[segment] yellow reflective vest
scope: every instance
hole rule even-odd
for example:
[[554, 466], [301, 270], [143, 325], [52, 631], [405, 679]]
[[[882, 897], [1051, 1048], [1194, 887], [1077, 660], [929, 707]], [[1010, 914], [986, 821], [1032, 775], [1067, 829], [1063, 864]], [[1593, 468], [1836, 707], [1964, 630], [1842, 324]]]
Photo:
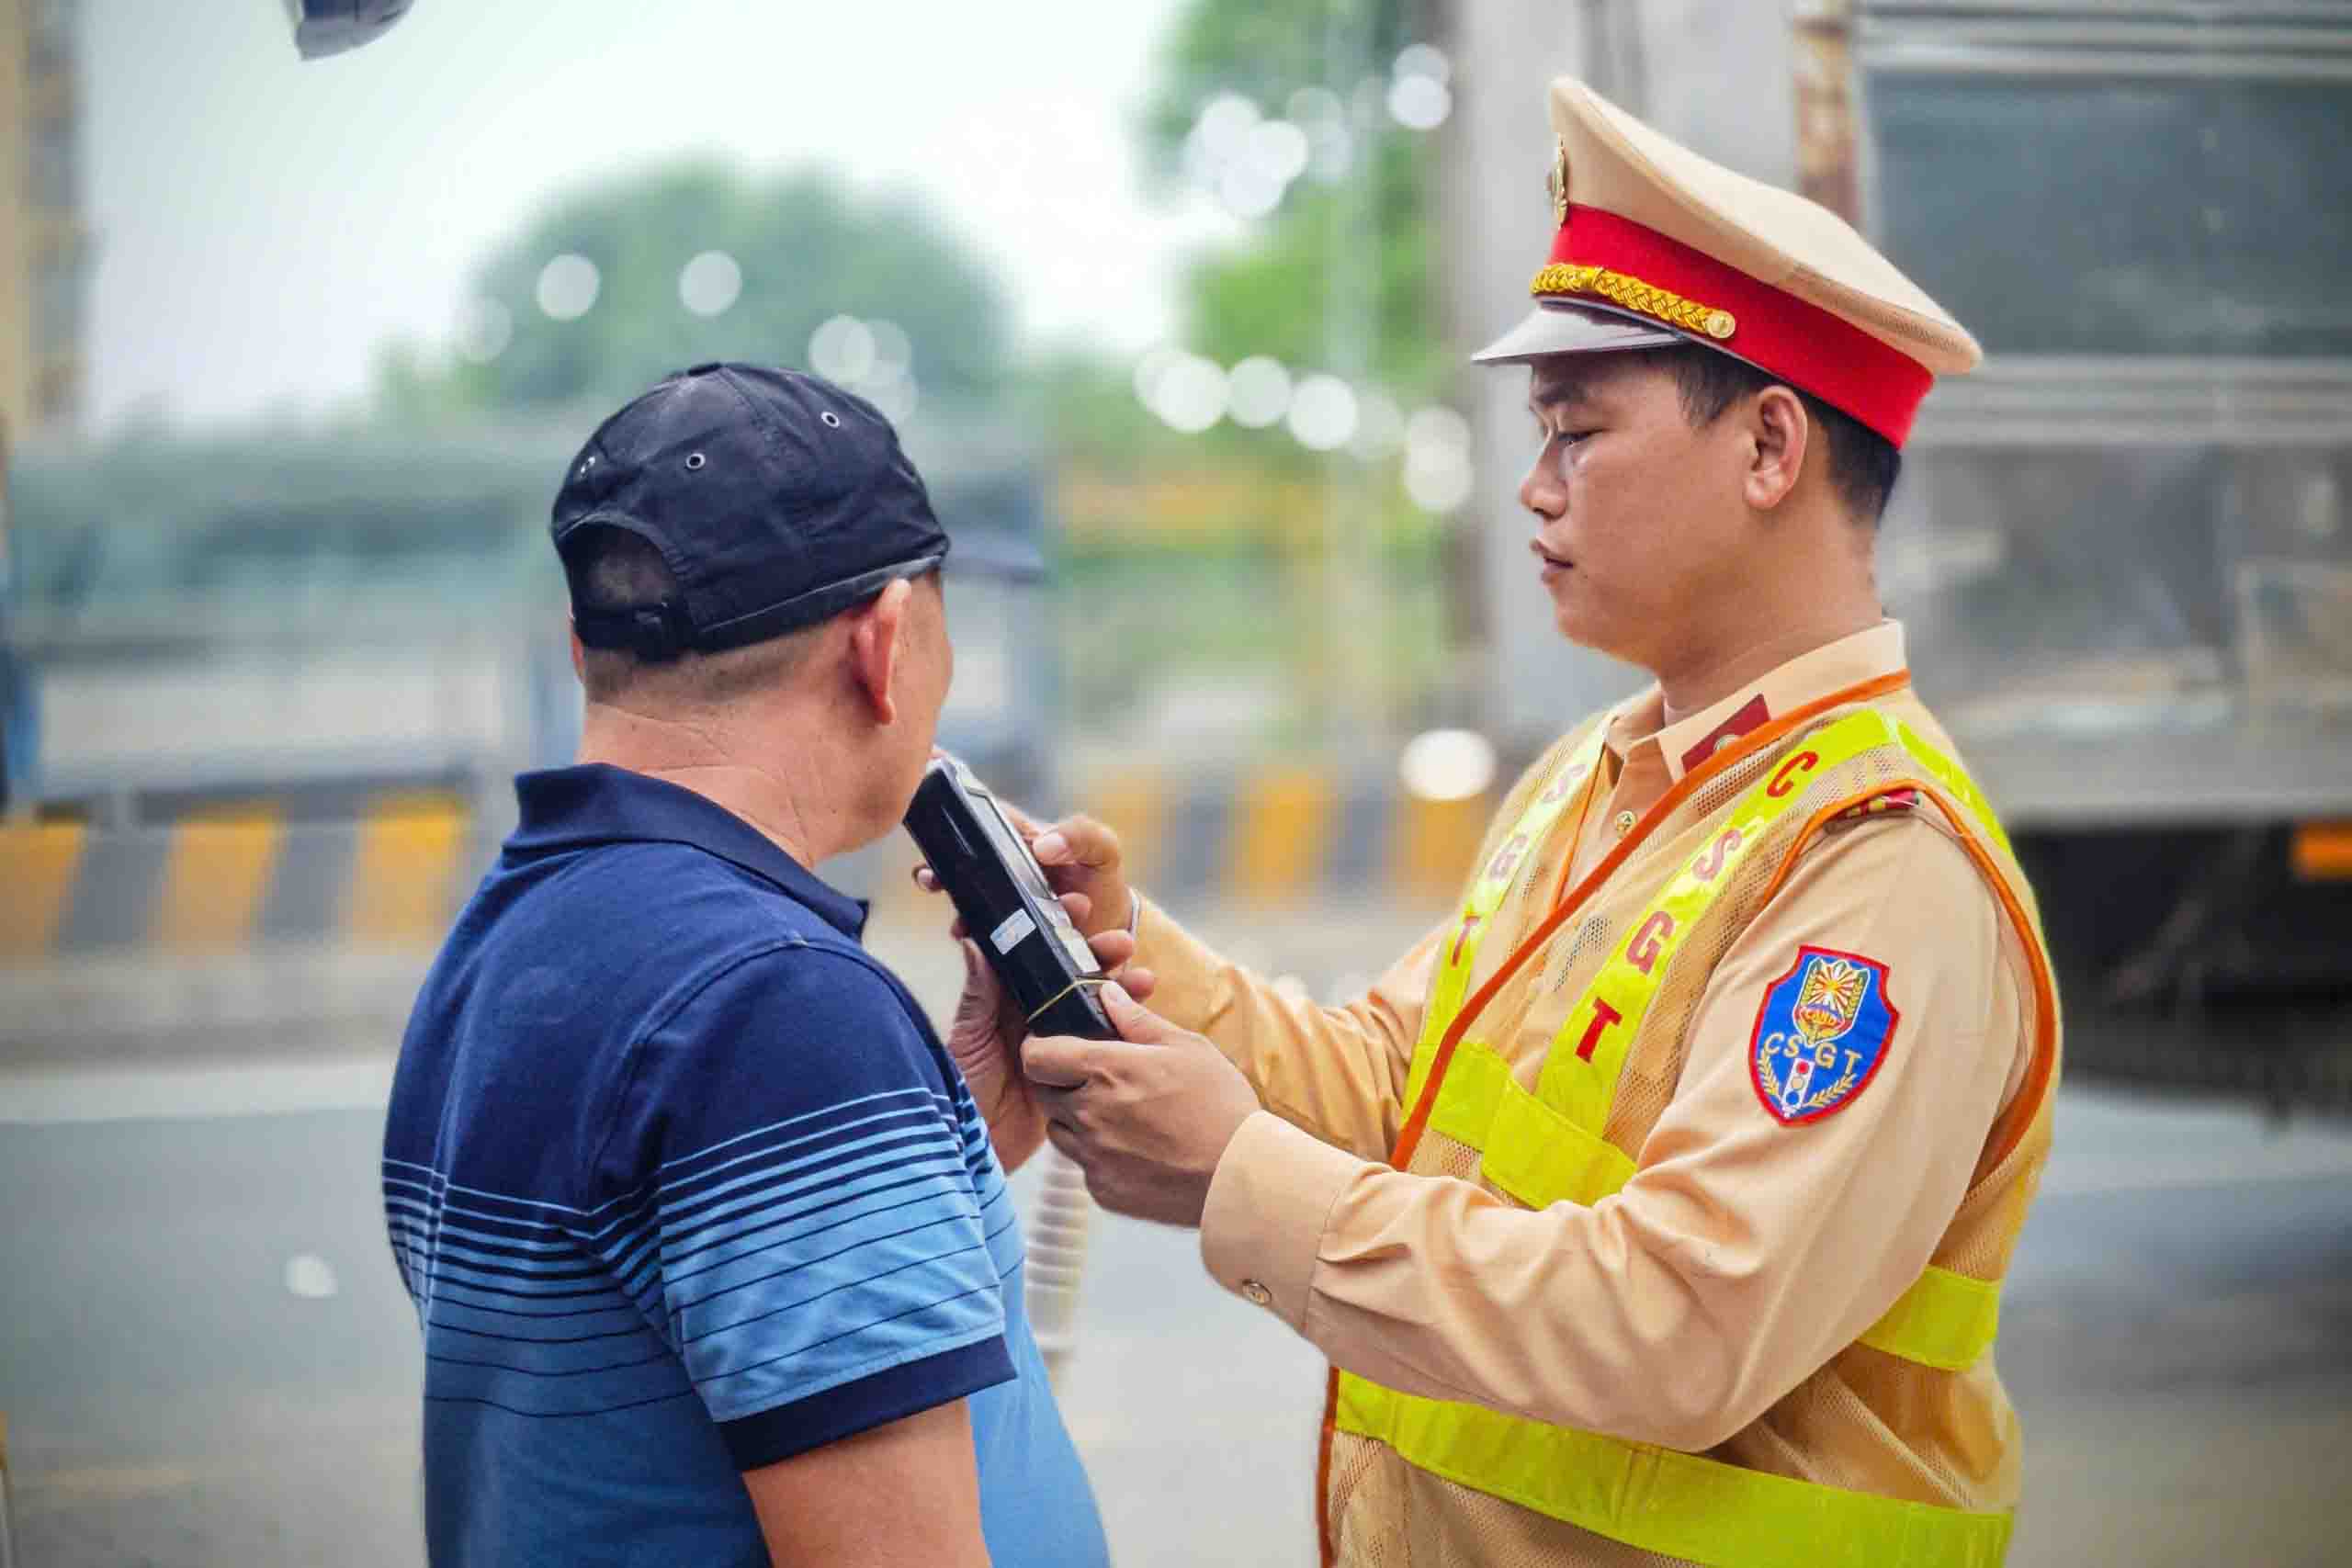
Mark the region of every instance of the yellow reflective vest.
[[[1665, 1108], [1712, 961], [1779, 890], [1805, 844], [1827, 825], [1904, 794], [1941, 815], [2006, 911], [2004, 942], [2030, 984], [2035, 1050], [2023, 1085], [1999, 1121], [1970, 1189], [1922, 1276], [1862, 1338], [1790, 1396], [1807, 1412], [1798, 1427], [1827, 1464], [1788, 1454], [1786, 1432], [1696, 1455], [1394, 1390], [1350, 1373], [1332, 1376], [1317, 1489], [1324, 1560], [1381, 1563], [1512, 1559], [1839, 1568], [2000, 1562], [2011, 1517], [1829, 1483], [1793, 1472], [1882, 1474], [1951, 1461], [2011, 1416], [1991, 1369], [2002, 1277], [2047, 1149], [2060, 1034], [2056, 1000], [2030, 889], [1990, 806], [1962, 770], [1903, 717], [1900, 677], [1854, 688], [1779, 719], [1691, 772], [1547, 915], [1524, 903], [1547, 895], [1524, 875], [1528, 854], [1598, 787], [1605, 715], [1554, 749], [1544, 783], [1505, 830], [1491, 836], [1435, 978], [1406, 1091], [1408, 1112], [1391, 1162], [1399, 1169], [1465, 1179], [1525, 1207], [1601, 1202], [1631, 1179], [1645, 1135]], [[1541, 990], [1577, 989], [1531, 1089], [1486, 1041], [1508, 1038], [1533, 1004]], [[1670, 848], [1664, 885], [1634, 886], [1613, 874], [1644, 842]], [[1473, 987], [1481, 934], [1498, 924], [1532, 933]]]

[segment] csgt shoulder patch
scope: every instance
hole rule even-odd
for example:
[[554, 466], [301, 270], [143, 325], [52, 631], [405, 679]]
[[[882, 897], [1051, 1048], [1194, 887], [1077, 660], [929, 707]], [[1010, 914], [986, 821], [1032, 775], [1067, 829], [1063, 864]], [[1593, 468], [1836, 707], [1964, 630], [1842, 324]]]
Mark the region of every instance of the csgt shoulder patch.
[[1795, 1125], [1823, 1119], [1858, 1098], [1882, 1064], [1899, 1017], [1888, 992], [1888, 965], [1860, 955], [1804, 944], [1791, 968], [1767, 989], [1751, 1034], [1751, 1078], [1765, 1108], [1783, 1125]]

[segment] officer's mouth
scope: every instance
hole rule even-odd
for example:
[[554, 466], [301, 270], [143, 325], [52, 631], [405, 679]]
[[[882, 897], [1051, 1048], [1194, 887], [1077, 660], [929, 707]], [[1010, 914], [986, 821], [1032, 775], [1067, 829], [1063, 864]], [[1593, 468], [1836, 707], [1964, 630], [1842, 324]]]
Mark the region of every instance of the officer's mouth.
[[1550, 582], [1558, 576], [1573, 570], [1572, 562], [1545, 549], [1539, 541], [1530, 540], [1530, 549], [1541, 561], [1540, 575], [1544, 581]]

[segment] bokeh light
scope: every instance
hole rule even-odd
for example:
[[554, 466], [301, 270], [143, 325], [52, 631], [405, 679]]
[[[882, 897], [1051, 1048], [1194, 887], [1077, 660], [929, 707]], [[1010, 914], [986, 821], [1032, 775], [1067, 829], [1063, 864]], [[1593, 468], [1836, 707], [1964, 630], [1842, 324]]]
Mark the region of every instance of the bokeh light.
[[1193, 133], [1209, 157], [1224, 162], [1240, 158], [1246, 151], [1250, 133], [1261, 118], [1260, 108], [1248, 99], [1234, 94], [1221, 94], [1204, 107]]
[[1437, 801], [1464, 800], [1483, 793], [1493, 781], [1498, 762], [1492, 743], [1477, 732], [1457, 728], [1438, 728], [1420, 733], [1407, 744], [1399, 758], [1399, 775], [1404, 787], [1416, 797]]
[[1442, 124], [1451, 113], [1451, 91], [1444, 82], [1424, 75], [1397, 76], [1390, 85], [1387, 95], [1387, 111], [1397, 123], [1414, 130], [1428, 131]]
[[1295, 389], [1287, 418], [1288, 426], [1295, 440], [1311, 450], [1327, 451], [1344, 446], [1354, 434], [1358, 421], [1357, 396], [1345, 381], [1324, 373], [1306, 376]]
[[847, 387], [864, 379], [874, 370], [877, 356], [875, 333], [866, 323], [850, 315], [836, 315], [822, 322], [812, 334], [808, 346], [808, 367], [818, 375]]
[[1456, 510], [1468, 501], [1475, 482], [1471, 456], [1471, 434], [1466, 422], [1458, 412], [1440, 405], [1418, 410], [1405, 424], [1404, 483], [1408, 496], [1421, 510], [1441, 515]]
[[1283, 185], [1299, 176], [1308, 165], [1310, 147], [1307, 134], [1297, 125], [1285, 119], [1261, 121], [1250, 134], [1248, 160]]
[[1226, 412], [1228, 390], [1226, 374], [1214, 362], [1196, 355], [1183, 355], [1171, 363], [1157, 379], [1150, 402], [1153, 412], [1170, 427], [1184, 434], [1199, 434], [1214, 426]]
[[1398, 79], [1418, 77], [1436, 82], [1442, 85], [1450, 84], [1451, 65], [1447, 56], [1435, 46], [1425, 43], [1415, 43], [1401, 50], [1394, 62], [1392, 74]]
[[602, 280], [595, 265], [583, 255], [568, 253], [552, 257], [541, 270], [537, 283], [536, 300], [543, 313], [554, 321], [566, 321], [579, 319], [594, 308]]
[[1132, 385], [1137, 401], [1147, 409], [1154, 408], [1159, 380], [1183, 355], [1182, 351], [1170, 344], [1156, 344], [1138, 356], [1133, 370]]
[[1278, 361], [1266, 355], [1253, 355], [1235, 365], [1228, 377], [1228, 414], [1237, 425], [1258, 430], [1279, 423], [1288, 410], [1292, 395], [1292, 380], [1287, 369]]
[[913, 346], [906, 332], [894, 321], [877, 319], [866, 322], [874, 341], [875, 376], [886, 378], [910, 372], [913, 362]]
[[681, 271], [678, 287], [682, 305], [695, 316], [708, 318], [725, 313], [739, 299], [743, 282], [741, 265], [726, 251], [704, 251], [691, 259]]

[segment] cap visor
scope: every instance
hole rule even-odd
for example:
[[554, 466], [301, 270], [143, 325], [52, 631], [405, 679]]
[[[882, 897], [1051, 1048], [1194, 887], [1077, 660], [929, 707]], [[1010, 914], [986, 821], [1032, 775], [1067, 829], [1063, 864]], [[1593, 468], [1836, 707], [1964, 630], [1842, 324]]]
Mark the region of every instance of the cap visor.
[[1517, 364], [1553, 355], [1623, 350], [1668, 345], [1690, 341], [1670, 329], [1606, 310], [1563, 303], [1541, 303], [1513, 328], [1471, 357], [1476, 363], [1486, 364]]
[[1049, 576], [1046, 559], [1035, 545], [1021, 537], [982, 530], [967, 530], [953, 535], [953, 546], [944, 565], [952, 576], [1020, 582], [1040, 582]]

